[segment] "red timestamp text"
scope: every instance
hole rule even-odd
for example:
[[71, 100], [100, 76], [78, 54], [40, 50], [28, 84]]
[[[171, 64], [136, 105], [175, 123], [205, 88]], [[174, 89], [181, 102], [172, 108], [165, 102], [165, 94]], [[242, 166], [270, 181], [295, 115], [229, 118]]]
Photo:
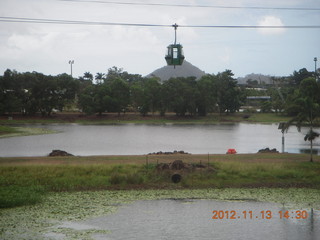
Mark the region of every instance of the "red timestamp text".
[[265, 219], [267, 220], [275, 218], [280, 219], [307, 219], [309, 215], [307, 211], [305, 210], [291, 210], [293, 211], [285, 210], [276, 211], [266, 210], [257, 211], [247, 210], [242, 211], [230, 210], [216, 210], [212, 211], [212, 219], [216, 220], [227, 219], [233, 220], [242, 219]]

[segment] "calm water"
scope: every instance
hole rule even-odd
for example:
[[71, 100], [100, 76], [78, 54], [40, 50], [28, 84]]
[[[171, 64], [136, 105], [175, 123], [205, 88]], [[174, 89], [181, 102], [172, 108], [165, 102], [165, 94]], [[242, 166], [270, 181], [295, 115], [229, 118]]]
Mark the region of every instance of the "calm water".
[[[255, 153], [260, 149], [268, 147], [281, 151], [281, 140], [282, 134], [277, 124], [251, 124], [239, 123], [237, 124], [195, 125], [151, 125], [135, 124], [113, 125], [91, 125], [65, 124], [35, 125], [26, 125], [29, 127], [40, 127], [55, 130], [59, 132], [55, 134], [6, 138], [0, 138], [0, 156], [43, 156], [47, 155], [54, 149], [61, 149], [76, 155], [117, 155], [146, 154], [152, 152], [182, 150], [191, 153], [226, 153], [228, 148], [235, 148], [238, 153]], [[302, 132], [298, 132], [294, 126], [285, 135], [285, 151], [292, 153], [298, 153], [302, 149], [309, 149], [309, 143], [303, 140], [304, 135], [308, 129], [302, 129]], [[316, 150], [320, 145], [316, 140], [315, 145]]]
[[[93, 218], [85, 221], [75, 222], [65, 222], [56, 227], [78, 230], [76, 231], [93, 229], [102, 230], [110, 230], [109, 234], [92, 234], [93, 239], [100, 240], [121, 240], [125, 239], [148, 240], [153, 239], [174, 240], [192, 240], [196, 239], [207, 240], [215, 239], [252, 240], [261, 239], [284, 240], [315, 240], [320, 239], [320, 210], [313, 210], [313, 215], [311, 215], [311, 209], [304, 209], [308, 214], [307, 219], [296, 219], [295, 214], [291, 214], [298, 209], [286, 209], [279, 204], [260, 202], [232, 202], [209, 200], [153, 200], [151, 201], [139, 201], [122, 206], [115, 214]], [[234, 210], [236, 213], [235, 219], [212, 219], [214, 209], [217, 210], [229, 211]], [[284, 211], [289, 210], [289, 218], [280, 218], [279, 211], [286, 212]], [[267, 211], [271, 211], [270, 219], [263, 219], [262, 211]], [[252, 218], [247, 213], [247, 219], [244, 218], [243, 210], [247, 212], [252, 211]], [[49, 234], [48, 236], [55, 238], [55, 234]], [[56, 235], [56, 239], [60, 239], [61, 235]]]

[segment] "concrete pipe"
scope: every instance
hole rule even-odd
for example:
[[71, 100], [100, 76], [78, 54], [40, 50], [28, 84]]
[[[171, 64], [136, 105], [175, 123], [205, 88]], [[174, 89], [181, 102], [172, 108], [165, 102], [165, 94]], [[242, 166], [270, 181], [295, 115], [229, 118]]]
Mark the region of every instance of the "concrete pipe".
[[182, 177], [179, 173], [174, 173], [171, 177], [172, 182], [175, 183], [179, 183], [181, 181]]

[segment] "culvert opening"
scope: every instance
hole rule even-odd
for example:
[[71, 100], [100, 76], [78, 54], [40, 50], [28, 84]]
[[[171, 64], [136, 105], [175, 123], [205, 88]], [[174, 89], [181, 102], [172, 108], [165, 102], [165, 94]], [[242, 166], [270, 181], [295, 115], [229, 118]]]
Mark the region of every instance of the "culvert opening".
[[171, 178], [172, 182], [175, 183], [179, 183], [181, 181], [182, 177], [181, 175], [176, 173], [177, 174], [173, 174]]

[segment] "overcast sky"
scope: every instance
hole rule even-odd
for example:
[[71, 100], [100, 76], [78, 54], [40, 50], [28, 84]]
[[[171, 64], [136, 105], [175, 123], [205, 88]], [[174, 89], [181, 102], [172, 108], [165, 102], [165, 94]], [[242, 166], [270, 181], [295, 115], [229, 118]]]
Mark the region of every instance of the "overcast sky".
[[[90, 72], [94, 75], [98, 72], [105, 72], [114, 65], [130, 73], [145, 75], [166, 64], [164, 57], [167, 45], [174, 42], [174, 30], [170, 27], [154, 27], [59, 24], [0, 22], [0, 76], [8, 68], [20, 72], [35, 71], [53, 75], [70, 72], [69, 60], [74, 60], [73, 69], [73, 77], [82, 76], [84, 72]], [[176, 23], [182, 25], [282, 25], [286, 26], [297, 25], [320, 25], [320, 11], [300, 10], [282, 10], [274, 8], [320, 8], [320, 0], [168, 0], [113, 0], [113, 2], [130, 3], [143, 3], [180, 4], [235, 7], [266, 7], [271, 9], [182, 7], [149, 5], [113, 4], [106, 0], [95, 1], [27, 0], [0, 0], [0, 17], [11, 17], [99, 22], [157, 24], [170, 25]], [[268, 75], [285, 76], [292, 74], [294, 70], [306, 68], [310, 71], [314, 71], [314, 57], [318, 57], [320, 67], [320, 28], [306, 29], [242, 29], [192, 28], [180, 27], [177, 32], [178, 42], [183, 45], [186, 60], [208, 73], [216, 73], [231, 69], [237, 78], [250, 73], [259, 73]]]

